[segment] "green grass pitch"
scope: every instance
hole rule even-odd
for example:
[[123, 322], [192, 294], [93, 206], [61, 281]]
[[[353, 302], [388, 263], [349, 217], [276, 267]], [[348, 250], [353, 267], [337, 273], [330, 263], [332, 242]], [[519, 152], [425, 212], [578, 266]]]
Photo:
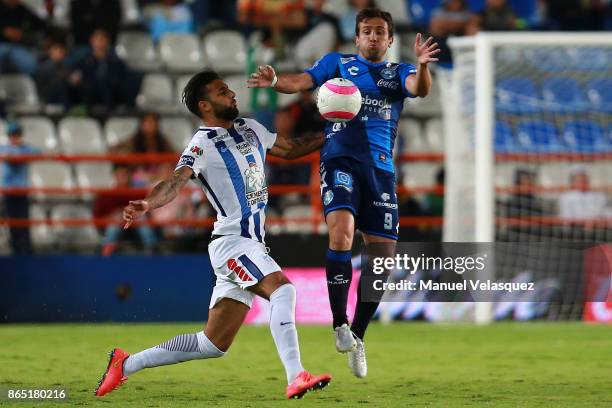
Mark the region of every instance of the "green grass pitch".
[[346, 357], [335, 352], [331, 330], [327, 327], [299, 326], [303, 364], [313, 372], [331, 372], [334, 378], [330, 386], [324, 390], [307, 394], [302, 400], [284, 400], [285, 380], [283, 370], [267, 327], [243, 327], [227, 356], [221, 359], [193, 361], [177, 365], [150, 369], [133, 375], [124, 387], [102, 398], [95, 398], [92, 392], [107, 363], [106, 351], [117, 345], [132, 353], [159, 343], [178, 334], [198, 331], [200, 324], [124, 324], [0, 325], [0, 387], [24, 388], [66, 387], [69, 391], [69, 402], [9, 403], [3, 396], [0, 405], [22, 407], [80, 406], [117, 407], [268, 407], [274, 406], [309, 407], [414, 407], [425, 406], [448, 407], [462, 406], [511, 407], [612, 407], [612, 327], [570, 323], [507, 323], [488, 326], [415, 324], [400, 323], [386, 326], [375, 324], [370, 328], [366, 341], [370, 375], [364, 380], [355, 379], [348, 371]]

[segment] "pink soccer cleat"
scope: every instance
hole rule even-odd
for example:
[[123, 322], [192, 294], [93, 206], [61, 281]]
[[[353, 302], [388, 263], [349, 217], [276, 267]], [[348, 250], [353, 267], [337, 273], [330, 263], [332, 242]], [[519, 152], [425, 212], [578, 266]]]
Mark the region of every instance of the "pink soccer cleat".
[[287, 386], [287, 397], [290, 399], [294, 398], [298, 399], [303, 397], [303, 395], [310, 391], [322, 389], [328, 385], [332, 378], [330, 374], [325, 374], [316, 376], [311, 374], [307, 371], [301, 371], [292, 383]]
[[121, 386], [127, 381], [128, 377], [124, 376], [123, 371], [123, 363], [129, 356], [129, 354], [118, 348], [116, 348], [109, 353], [110, 359], [106, 370], [98, 384], [98, 386], [94, 392], [95, 396], [101, 397], [107, 394]]

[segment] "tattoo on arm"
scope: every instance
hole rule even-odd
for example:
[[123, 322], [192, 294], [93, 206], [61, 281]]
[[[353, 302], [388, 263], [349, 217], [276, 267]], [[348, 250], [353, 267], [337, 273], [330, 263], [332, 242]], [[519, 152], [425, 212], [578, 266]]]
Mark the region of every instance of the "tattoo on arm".
[[192, 174], [192, 170], [187, 167], [182, 167], [173, 173], [173, 175], [170, 179], [162, 181], [156, 185], [149, 195], [145, 199], [149, 204], [150, 208], [153, 209], [163, 206], [173, 200], [178, 194], [182, 188], [190, 178]]

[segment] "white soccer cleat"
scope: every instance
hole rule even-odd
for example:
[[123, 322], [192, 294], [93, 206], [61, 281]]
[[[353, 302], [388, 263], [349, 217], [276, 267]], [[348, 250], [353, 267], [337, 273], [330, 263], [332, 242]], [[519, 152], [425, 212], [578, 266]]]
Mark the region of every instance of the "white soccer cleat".
[[348, 325], [346, 323], [341, 326], [335, 328], [335, 343], [337, 351], [341, 353], [346, 353], [355, 350], [357, 344], [353, 335]]
[[359, 378], [364, 378], [367, 374], [367, 364], [365, 352], [365, 348], [364, 344], [362, 340], [356, 337], [356, 349], [348, 353], [348, 362], [350, 370], [352, 374]]

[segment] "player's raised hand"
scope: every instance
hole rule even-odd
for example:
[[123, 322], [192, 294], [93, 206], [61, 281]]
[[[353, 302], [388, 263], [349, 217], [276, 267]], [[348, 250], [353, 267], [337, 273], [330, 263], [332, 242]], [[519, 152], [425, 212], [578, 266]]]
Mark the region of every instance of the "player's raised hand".
[[256, 72], [252, 73], [250, 78], [246, 81], [249, 88], [263, 88], [272, 86], [272, 83], [276, 75], [275, 71], [273, 67], [269, 65], [259, 66]]
[[128, 229], [134, 220], [139, 217], [145, 214], [149, 209], [149, 203], [145, 200], [138, 200], [134, 201], [130, 201], [128, 205], [124, 208], [123, 213], [123, 220], [127, 223], [124, 225], [124, 229]]
[[438, 44], [433, 42], [433, 37], [431, 36], [424, 42], [422, 42], [422, 37], [421, 33], [418, 33], [415, 40], [414, 49], [417, 59], [419, 65], [425, 65], [431, 62], [435, 62], [439, 60], [434, 56], [440, 52]]

